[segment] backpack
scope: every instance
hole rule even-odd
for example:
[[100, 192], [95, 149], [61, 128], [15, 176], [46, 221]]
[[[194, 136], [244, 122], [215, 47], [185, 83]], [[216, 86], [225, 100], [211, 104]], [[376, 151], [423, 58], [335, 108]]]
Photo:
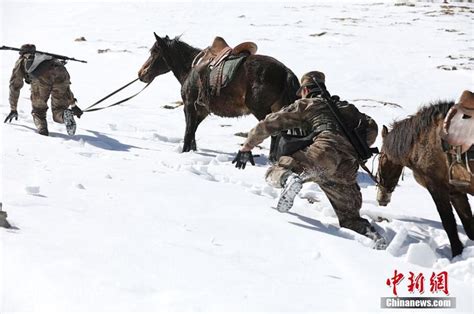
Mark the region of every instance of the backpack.
[[[346, 125], [348, 130], [353, 130], [354, 134], [367, 144], [369, 148], [374, 143], [378, 133], [378, 127], [375, 121], [369, 116], [359, 111], [356, 106], [346, 101], [340, 101], [340, 97], [335, 95], [330, 98], [336, 103], [343, 120]], [[288, 156], [311, 145], [313, 142], [314, 137], [318, 135], [316, 131], [309, 134], [304, 134], [298, 130], [295, 131], [283, 132], [278, 136], [275, 157], [276, 155], [277, 160], [282, 156]]]

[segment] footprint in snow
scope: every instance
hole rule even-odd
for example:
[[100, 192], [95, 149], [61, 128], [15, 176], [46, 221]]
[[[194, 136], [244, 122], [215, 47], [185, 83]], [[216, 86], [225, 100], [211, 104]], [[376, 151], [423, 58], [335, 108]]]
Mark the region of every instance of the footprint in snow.
[[38, 186], [26, 186], [25, 189], [26, 193], [30, 195], [35, 195], [39, 194], [40, 190], [40, 187]]
[[83, 152], [79, 152], [78, 154], [82, 156], [87, 158], [91, 158], [94, 154], [95, 153]]
[[207, 170], [207, 166], [188, 166], [184, 168], [184, 169], [189, 172], [197, 175], [202, 177], [207, 180], [212, 181], [217, 181], [213, 175], [209, 174]]
[[179, 143], [183, 140], [181, 138], [173, 137], [164, 136], [157, 133], [153, 133], [153, 139], [155, 140], [172, 143]]
[[29, 195], [46, 198], [46, 196], [41, 194], [40, 193], [40, 187], [38, 186], [26, 186], [25, 188], [25, 192]]
[[115, 124], [108, 124], [109, 129], [112, 131], [117, 131], [117, 125]]

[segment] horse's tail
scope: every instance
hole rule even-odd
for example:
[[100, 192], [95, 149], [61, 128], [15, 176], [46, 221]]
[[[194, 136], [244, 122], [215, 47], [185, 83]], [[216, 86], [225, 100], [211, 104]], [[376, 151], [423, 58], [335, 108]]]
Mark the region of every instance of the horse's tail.
[[294, 73], [289, 69], [287, 67], [287, 74], [285, 88], [283, 93], [282, 100], [283, 107], [285, 107], [291, 104], [296, 101], [298, 97], [296, 94], [299, 88], [300, 88], [300, 84], [298, 79]]

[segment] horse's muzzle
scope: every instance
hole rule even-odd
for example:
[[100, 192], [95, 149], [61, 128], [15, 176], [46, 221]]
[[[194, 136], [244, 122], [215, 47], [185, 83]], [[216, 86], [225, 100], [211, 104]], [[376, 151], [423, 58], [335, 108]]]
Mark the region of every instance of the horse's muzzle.
[[390, 203], [391, 199], [391, 194], [393, 193], [386, 193], [378, 189], [377, 194], [377, 201], [380, 207], [381, 206], [386, 206]]
[[138, 72], [138, 76], [141, 82], [148, 83], [152, 82], [155, 77], [155, 75], [152, 75], [151, 66], [152, 62], [150, 60], [146, 60], [148, 61], [142, 66]]
[[153, 80], [148, 73], [141, 70], [138, 73], [139, 80], [145, 83], [149, 83]]

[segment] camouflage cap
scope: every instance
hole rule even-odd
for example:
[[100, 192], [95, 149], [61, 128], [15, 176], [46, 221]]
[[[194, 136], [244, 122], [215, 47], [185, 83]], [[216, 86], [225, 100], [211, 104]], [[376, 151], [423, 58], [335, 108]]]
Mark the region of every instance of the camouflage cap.
[[31, 53], [31, 54], [36, 52], [36, 46], [33, 44], [25, 44], [20, 47], [20, 49], [19, 54], [22, 55], [26, 54]]
[[297, 96], [301, 97], [301, 93], [303, 88], [313, 86], [311, 87], [316, 87], [316, 85], [315, 81], [321, 84], [325, 84], [325, 74], [322, 72], [316, 71], [312, 71], [305, 74], [301, 77], [301, 86], [298, 90], [297, 92]]

